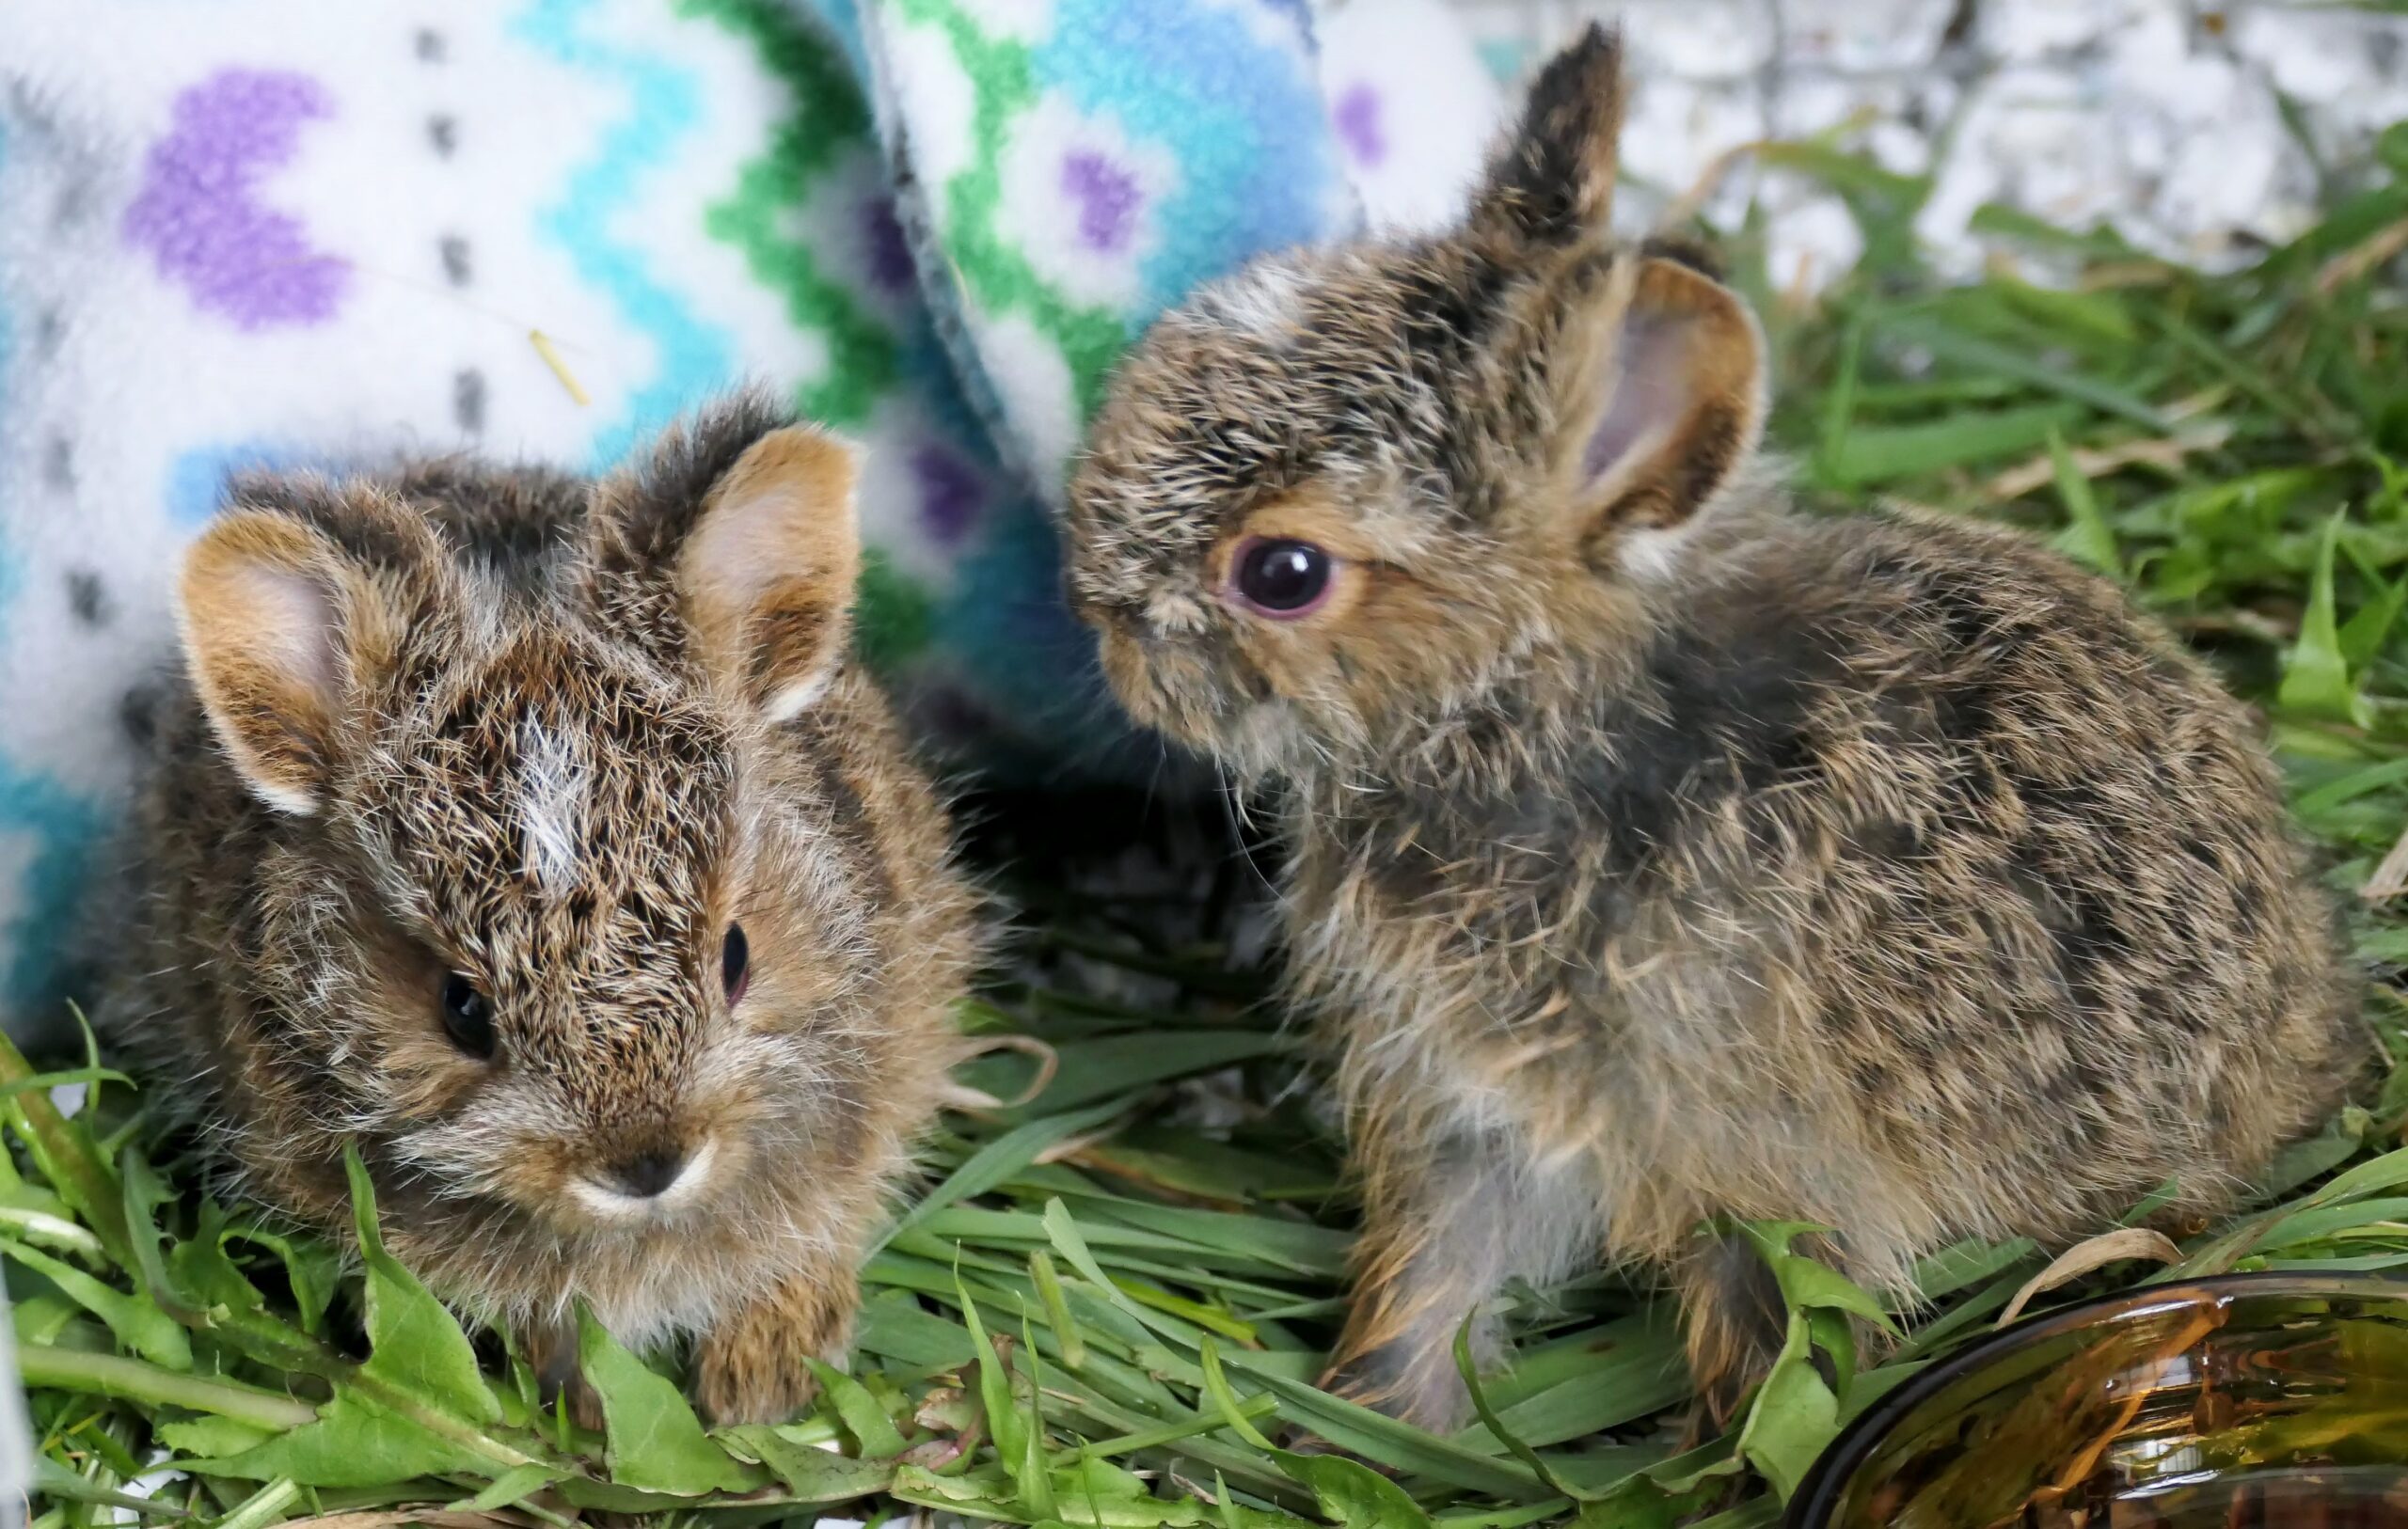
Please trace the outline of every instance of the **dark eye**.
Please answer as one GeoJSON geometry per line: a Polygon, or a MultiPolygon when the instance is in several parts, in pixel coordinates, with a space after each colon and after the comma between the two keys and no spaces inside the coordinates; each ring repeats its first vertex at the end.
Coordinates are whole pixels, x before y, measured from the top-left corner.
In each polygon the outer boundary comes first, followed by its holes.
{"type": "Polygon", "coordinates": [[[740,924],[731,923],[725,938],[722,954],[722,983],[727,1001],[732,1007],[741,1001],[749,983],[749,941],[740,924]]]}
{"type": "Polygon", "coordinates": [[[491,1060],[498,1047],[490,1000],[466,976],[455,972],[446,976],[441,994],[442,1019],[447,1035],[462,1052],[481,1060],[491,1060]]]}
{"type": "Polygon", "coordinates": [[[1333,560],[1323,549],[1310,543],[1289,539],[1267,538],[1252,541],[1240,549],[1231,581],[1241,600],[1261,613],[1283,617],[1298,616],[1311,609],[1324,598],[1331,584],[1333,560]]]}

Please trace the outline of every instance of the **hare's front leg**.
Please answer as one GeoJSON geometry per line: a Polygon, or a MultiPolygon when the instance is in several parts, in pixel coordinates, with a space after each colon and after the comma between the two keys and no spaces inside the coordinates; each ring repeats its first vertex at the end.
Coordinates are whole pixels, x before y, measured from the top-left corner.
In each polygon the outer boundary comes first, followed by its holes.
{"type": "Polygon", "coordinates": [[[702,1335],[694,1358],[693,1396],[706,1419],[714,1425],[785,1422],[813,1400],[817,1385],[807,1361],[840,1362],[848,1347],[859,1300],[858,1278],[850,1268],[829,1261],[791,1276],[765,1295],[729,1312],[702,1335]]]}
{"type": "MultiPolygon", "coordinates": [[[[1449,1431],[1468,1420],[1469,1399],[1453,1358],[1453,1342],[1462,1323],[1512,1278],[1549,1284],[1597,1258],[1599,1201],[1577,1168],[1543,1168],[1518,1141],[1496,1133],[1450,1132],[1428,1141],[1389,1139],[1370,1127],[1356,1145],[1365,1178],[1366,1223],[1354,1255],[1354,1285],[1350,1315],[1323,1384],[1333,1392],[1434,1431],[1449,1431]]],[[[1471,1330],[1473,1359],[1484,1370],[1499,1356],[1502,1336],[1496,1316],[1483,1313],[1471,1330]]]]}
{"type": "Polygon", "coordinates": [[[1699,1399],[1687,1431],[1691,1443],[1700,1443],[1730,1427],[1749,1393],[1765,1378],[1782,1347],[1787,1320],[1783,1298],[1770,1268],[1746,1237],[1710,1237],[1673,1269],[1674,1284],[1681,1302],[1687,1364],[1699,1399]]]}
{"type": "Polygon", "coordinates": [[[598,1394],[585,1381],[579,1367],[578,1340],[574,1323],[567,1321],[536,1322],[518,1332],[526,1358],[535,1372],[542,1395],[548,1401],[564,1401],[577,1427],[600,1433],[606,1425],[598,1394]]]}

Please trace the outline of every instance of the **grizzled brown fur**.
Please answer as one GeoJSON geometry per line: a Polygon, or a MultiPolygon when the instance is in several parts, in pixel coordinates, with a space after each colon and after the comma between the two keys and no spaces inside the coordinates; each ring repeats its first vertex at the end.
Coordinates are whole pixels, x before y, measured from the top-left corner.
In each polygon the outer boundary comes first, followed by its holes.
{"type": "Polygon", "coordinates": [[[1548,68],[1461,229],[1441,238],[1299,252],[1253,266],[1167,315],[1121,367],[1071,489],[1069,586],[1132,711],[1277,794],[1293,859],[1282,891],[1293,984],[1334,1039],[1369,1206],[1354,1301],[1333,1377],[1356,1395],[1432,1426],[1460,1419],[1451,1334],[1509,1277],[1557,1278],[1600,1256],[1658,1266],[1683,1291],[1698,1379],[1727,1409],[1778,1344],[1779,1303],[1755,1259],[1699,1233],[1715,1217],[1801,1219],[1837,1229],[1828,1252],[1860,1280],[1903,1291],[1915,1257],[1967,1234],[2064,1242],[2102,1227],[2169,1178],[2183,1207],[2210,1211],[2336,1105],[2359,1057],[2352,988],[2246,714],[2109,584],[2002,529],[1888,512],[1834,520],[1798,514],[1753,455],[1763,412],[1761,342],[1752,320],[1693,251],[1615,244],[1606,231],[1622,90],[1614,40],[1594,31],[1548,68]],[[1299,615],[1267,615],[1231,583],[1244,545],[1263,536],[1309,542],[1333,555],[1327,597],[1299,615]]]}
{"type": "Polygon", "coordinates": [[[733,400],[666,437],[644,464],[602,481],[443,461],[377,480],[258,479],[194,547],[183,586],[188,673],[140,808],[139,889],[104,1017],[173,1101],[207,1129],[247,1193],[335,1234],[347,1224],[342,1144],[359,1143],[393,1249],[447,1298],[511,1324],[560,1371],[578,1299],[631,1344],[695,1334],[697,1396],[717,1419],[784,1417],[809,1396],[808,1355],[841,1355],[858,1300],[854,1263],[956,1055],[948,1011],[973,957],[972,900],[952,869],[945,814],[905,754],[881,699],[843,653],[856,558],[848,449],[752,399],[733,400]],[[438,1004],[452,972],[485,995],[499,1048],[483,1061],[448,1039],[438,1004]],[[721,977],[731,923],[751,947],[750,985],[732,1004],[721,977]],[[626,1192],[627,1164],[678,1172],[659,1193],[626,1192]]]}

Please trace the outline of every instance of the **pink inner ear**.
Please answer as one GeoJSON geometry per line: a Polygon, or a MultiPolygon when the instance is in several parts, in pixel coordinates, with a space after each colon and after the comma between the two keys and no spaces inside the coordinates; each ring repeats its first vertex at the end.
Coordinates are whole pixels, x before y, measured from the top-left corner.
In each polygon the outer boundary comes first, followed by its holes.
{"type": "Polygon", "coordinates": [[[255,565],[233,575],[234,590],[248,607],[253,623],[250,636],[256,659],[291,686],[330,710],[335,705],[341,678],[337,650],[339,615],[332,597],[320,579],[306,570],[255,565]]]}
{"type": "Polygon", "coordinates": [[[1625,319],[1619,335],[1610,392],[1606,410],[1592,431],[1580,458],[1584,484],[1594,484],[1624,464],[1635,450],[1675,427],[1689,404],[1687,380],[1681,357],[1679,324],[1659,320],[1625,319]]]}

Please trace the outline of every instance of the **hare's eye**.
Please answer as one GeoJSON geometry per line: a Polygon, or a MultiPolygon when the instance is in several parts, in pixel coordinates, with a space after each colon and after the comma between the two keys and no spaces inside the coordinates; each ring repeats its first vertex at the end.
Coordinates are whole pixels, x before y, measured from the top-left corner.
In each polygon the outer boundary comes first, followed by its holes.
{"type": "Polygon", "coordinates": [[[741,1001],[749,983],[749,941],[740,924],[731,923],[725,937],[722,954],[722,984],[728,1003],[732,1007],[741,1001]]]}
{"type": "Polygon", "coordinates": [[[493,1023],[491,1001],[466,976],[456,972],[447,975],[441,992],[441,1017],[447,1035],[461,1051],[479,1060],[490,1060],[497,1050],[497,1038],[493,1023]]]}
{"type": "Polygon", "coordinates": [[[1260,538],[1243,544],[1232,563],[1232,585],[1240,601],[1259,613],[1289,619],[1307,613],[1323,601],[1331,587],[1333,560],[1325,549],[1307,542],[1281,538],[1260,538]]]}

